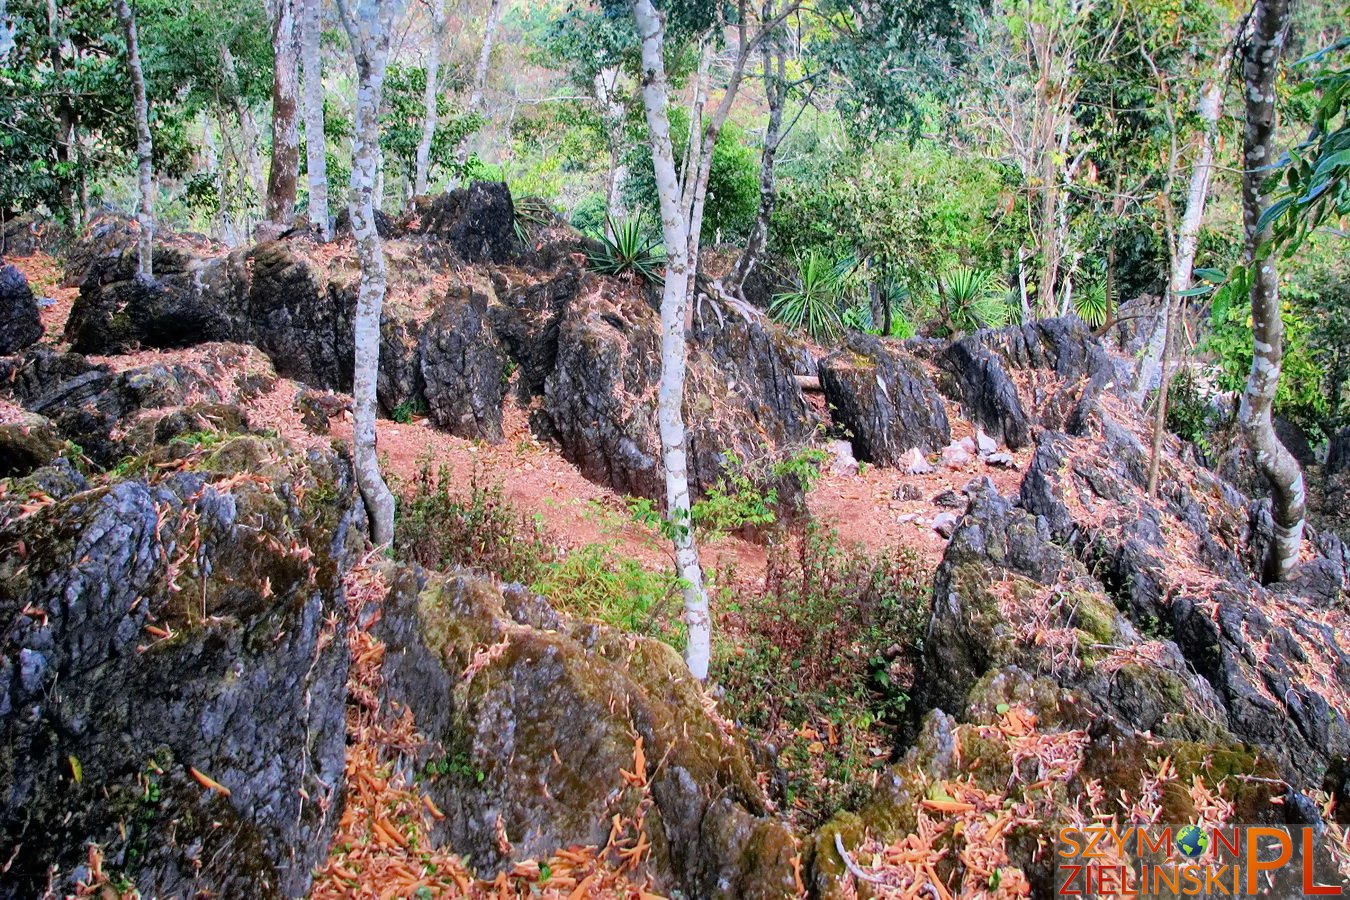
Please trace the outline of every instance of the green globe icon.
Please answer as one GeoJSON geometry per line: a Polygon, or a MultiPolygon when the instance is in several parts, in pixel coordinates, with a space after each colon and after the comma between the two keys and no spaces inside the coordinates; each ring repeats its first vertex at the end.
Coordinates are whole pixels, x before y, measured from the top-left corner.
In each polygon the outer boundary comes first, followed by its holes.
{"type": "Polygon", "coordinates": [[[1199,826],[1190,825],[1182,828],[1178,833],[1176,841],[1177,848],[1183,855],[1192,860],[1198,859],[1209,846],[1209,838],[1199,826]]]}

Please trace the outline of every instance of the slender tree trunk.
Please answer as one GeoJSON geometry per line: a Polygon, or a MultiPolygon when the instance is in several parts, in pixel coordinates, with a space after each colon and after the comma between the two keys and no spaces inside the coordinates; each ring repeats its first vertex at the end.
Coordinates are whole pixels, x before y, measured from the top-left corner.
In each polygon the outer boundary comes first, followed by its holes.
{"type": "Polygon", "coordinates": [[[415,175],[413,193],[417,195],[425,194],[428,186],[430,153],[439,118],[438,104],[439,96],[439,76],[440,60],[446,27],[445,0],[431,0],[432,31],[425,69],[426,82],[424,96],[424,114],[422,132],[416,152],[415,175]]]}
{"type": "Polygon", "coordinates": [[[299,71],[295,29],[296,0],[273,0],[273,20],[272,41],[274,62],[272,124],[272,153],[264,215],[267,221],[284,226],[291,226],[294,222],[299,165],[298,100],[299,71]]]}
{"type": "Polygon", "coordinates": [[[137,218],[139,236],[138,245],[138,270],[144,279],[153,279],[154,192],[153,169],[153,143],[149,123],[149,109],[139,49],[136,18],[129,0],[114,0],[115,11],[124,32],[127,46],[127,65],[133,93],[133,113],[136,125],[139,199],[137,218]]]}
{"type": "MultiPolygon", "coordinates": [[[[487,82],[490,69],[491,57],[496,31],[500,16],[502,4],[501,0],[490,0],[484,28],[484,35],[476,67],[467,109],[470,114],[482,113],[487,82]]],[[[459,143],[456,152],[457,161],[462,167],[467,161],[469,152],[467,137],[459,143]]]]}
{"type": "Polygon", "coordinates": [[[1275,535],[1262,573],[1268,581],[1284,580],[1298,562],[1305,522],[1305,495],[1303,474],[1297,462],[1276,436],[1271,416],[1281,372],[1284,336],[1279,301],[1279,283],[1275,253],[1269,250],[1270,228],[1258,229],[1259,219],[1268,205],[1261,183],[1268,177],[1267,167],[1275,162],[1276,110],[1276,77],[1291,18],[1291,0],[1256,0],[1253,34],[1245,51],[1243,69],[1246,116],[1242,186],[1244,228],[1247,262],[1252,269],[1251,304],[1254,346],[1253,362],[1238,417],[1255,457],[1256,466],[1270,484],[1275,535]]]}
{"type": "Polygon", "coordinates": [[[6,0],[0,0],[0,64],[5,63],[14,46],[14,36],[15,30],[9,19],[6,0]]]}
{"type": "Polygon", "coordinates": [[[658,400],[658,419],[666,486],[667,516],[672,528],[677,570],[684,586],[685,618],[689,633],[686,660],[694,676],[702,680],[707,678],[711,652],[711,618],[692,522],[683,404],[687,359],[685,316],[692,263],[690,222],[684,210],[671,139],[663,48],[664,40],[663,25],[650,0],[631,0],[641,44],[642,71],[642,95],[651,140],[667,261],[667,269],[661,304],[661,372],[658,400]]]}
{"type": "MultiPolygon", "coordinates": [[[[620,70],[616,67],[607,67],[598,72],[594,80],[594,89],[598,111],[605,126],[609,156],[609,165],[606,177],[606,212],[609,220],[617,221],[624,216],[623,193],[628,174],[628,167],[622,163],[622,150],[624,107],[615,96],[620,70]]],[[[613,238],[612,230],[608,220],[605,226],[607,235],[613,238]]]]}
{"type": "Polygon", "coordinates": [[[1177,235],[1176,252],[1173,256],[1169,286],[1170,296],[1156,323],[1144,353],[1132,392],[1137,401],[1157,385],[1161,361],[1167,341],[1166,336],[1172,304],[1176,303],[1179,294],[1191,288],[1194,264],[1214,166],[1214,152],[1223,97],[1223,80],[1216,78],[1205,86],[1199,106],[1203,129],[1198,141],[1196,158],[1189,180],[1186,205],[1177,235]]]}
{"type": "Polygon", "coordinates": [[[326,161],[326,142],[324,112],[324,90],[322,79],[321,37],[322,31],[322,0],[301,0],[301,49],[304,85],[303,96],[303,111],[306,142],[306,163],[309,198],[308,206],[311,223],[317,228],[320,240],[326,243],[331,237],[331,229],[326,161]]]}
{"type": "MultiPolygon", "coordinates": [[[[50,48],[49,57],[55,81],[61,85],[56,104],[58,127],[55,151],[58,162],[67,163],[72,162],[75,112],[66,91],[64,82],[66,41],[61,34],[60,17],[56,0],[46,0],[47,29],[50,48]]],[[[66,211],[76,215],[75,185],[63,175],[61,182],[62,204],[66,211]]]]}
{"type": "Polygon", "coordinates": [[[251,107],[241,91],[238,79],[235,59],[229,47],[222,44],[220,51],[225,92],[238,120],[243,151],[242,156],[249,184],[254,194],[254,201],[261,202],[266,195],[267,188],[262,169],[259,129],[251,107]]]}
{"type": "Polygon", "coordinates": [[[358,77],[353,142],[353,157],[349,211],[361,272],[355,321],[355,362],[353,395],[355,471],[370,521],[372,540],[377,546],[393,543],[395,500],[380,472],[377,450],[377,388],[380,342],[380,322],[387,281],[384,253],[375,222],[374,192],[380,161],[379,146],[379,115],[393,23],[402,7],[401,0],[340,0],[344,24],[351,39],[358,77]]]}
{"type": "Polygon", "coordinates": [[[762,46],[763,73],[769,112],[761,161],[758,210],[745,249],[731,273],[725,288],[731,293],[739,296],[745,281],[751,274],[767,246],[768,233],[776,202],[776,155],[783,136],[783,117],[787,94],[784,51],[766,41],[762,46]]]}

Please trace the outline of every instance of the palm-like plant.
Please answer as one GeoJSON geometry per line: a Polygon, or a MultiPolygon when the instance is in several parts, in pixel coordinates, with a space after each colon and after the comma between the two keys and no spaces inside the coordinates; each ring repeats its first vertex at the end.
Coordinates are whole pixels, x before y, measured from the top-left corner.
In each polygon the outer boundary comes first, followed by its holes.
{"type": "Polygon", "coordinates": [[[659,285],[664,282],[660,270],[665,265],[665,253],[658,240],[648,238],[644,233],[641,215],[619,222],[606,215],[607,231],[599,236],[601,249],[587,253],[588,265],[599,274],[615,276],[629,275],[635,279],[659,285]]]}
{"type": "Polygon", "coordinates": [[[1108,301],[1105,284],[1101,282],[1094,282],[1076,293],[1073,298],[1073,303],[1076,314],[1091,328],[1098,328],[1105,323],[1108,309],[1108,301]]]}
{"type": "Polygon", "coordinates": [[[1008,300],[1009,288],[1005,281],[994,273],[962,266],[945,273],[938,281],[937,290],[945,311],[947,321],[955,331],[971,331],[986,327],[1002,327],[1009,322],[1011,311],[1008,300]]]}
{"type": "Polygon", "coordinates": [[[839,266],[818,251],[812,250],[799,260],[800,289],[775,295],[770,305],[770,314],[779,322],[792,327],[802,328],[818,340],[827,340],[838,334],[842,326],[839,308],[839,299],[841,287],[839,266]]]}

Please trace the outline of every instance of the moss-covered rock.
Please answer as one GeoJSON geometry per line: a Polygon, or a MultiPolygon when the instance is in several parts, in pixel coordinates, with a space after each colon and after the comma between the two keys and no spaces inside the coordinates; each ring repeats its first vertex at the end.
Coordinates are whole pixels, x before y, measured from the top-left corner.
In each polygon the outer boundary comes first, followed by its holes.
{"type": "Polygon", "coordinates": [[[331,456],[292,457],[285,445],[253,436],[237,436],[219,445],[210,468],[206,447],[171,468],[149,467],[150,477],[103,476],[42,502],[0,500],[0,619],[7,623],[0,643],[0,846],[11,861],[0,896],[36,896],[51,878],[59,891],[72,893],[96,845],[112,882],[136,886],[145,896],[300,896],[307,890],[313,865],[323,858],[342,800],[347,651],[341,569],[352,510],[351,480],[344,462],[331,456]],[[338,518],[315,525],[305,507],[306,494],[326,490],[338,518]]]}
{"type": "Polygon", "coordinates": [[[400,569],[394,576],[377,634],[396,651],[385,664],[388,698],[408,706],[433,747],[420,762],[428,794],[446,814],[438,835],[484,874],[501,871],[522,858],[544,859],[563,846],[606,844],[615,820],[639,822],[651,845],[643,864],[658,889],[693,897],[781,897],[793,894],[795,842],[788,830],[768,813],[767,801],[743,744],[705,707],[703,692],[670,646],[589,623],[562,620],[536,598],[474,577],[429,578],[400,569]]]}

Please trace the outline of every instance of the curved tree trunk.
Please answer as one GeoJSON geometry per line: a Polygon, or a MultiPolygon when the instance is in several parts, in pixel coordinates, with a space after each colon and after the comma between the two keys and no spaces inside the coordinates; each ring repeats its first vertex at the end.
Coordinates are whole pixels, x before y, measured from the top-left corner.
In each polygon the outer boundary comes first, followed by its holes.
{"type": "Polygon", "coordinates": [[[153,142],[148,119],[148,102],[139,49],[136,18],[129,0],[115,0],[115,10],[125,36],[127,47],[127,65],[133,93],[133,113],[136,125],[139,199],[137,218],[139,235],[138,246],[138,273],[149,280],[153,275],[154,195],[153,168],[153,142]]]}
{"type": "Polygon", "coordinates": [[[1252,269],[1251,302],[1254,348],[1253,362],[1238,416],[1258,467],[1271,487],[1274,537],[1264,568],[1264,577],[1271,582],[1286,578],[1298,561],[1304,527],[1305,505],[1304,479],[1299,464],[1274,434],[1272,411],[1281,372],[1283,349],[1283,325],[1280,313],[1275,253],[1269,251],[1270,229],[1258,229],[1260,217],[1268,205],[1261,185],[1269,175],[1267,169],[1275,160],[1276,104],[1275,81],[1291,17],[1290,0],[1256,0],[1254,31],[1245,53],[1243,68],[1246,117],[1242,187],[1246,257],[1252,269]]]}
{"type": "Polygon", "coordinates": [[[289,227],[294,223],[299,164],[298,103],[298,84],[299,76],[295,29],[296,0],[273,0],[273,27],[272,38],[274,62],[272,126],[273,141],[264,216],[267,221],[289,227]]]}
{"type": "Polygon", "coordinates": [[[326,143],[324,113],[324,90],[322,80],[321,40],[322,26],[322,0],[301,0],[301,49],[304,85],[303,94],[303,112],[306,142],[306,163],[309,198],[308,204],[310,221],[318,230],[320,240],[326,242],[331,238],[331,230],[326,163],[326,143]]]}
{"type": "Polygon", "coordinates": [[[650,0],[633,0],[632,6],[641,41],[642,67],[642,94],[651,140],[665,245],[667,249],[666,275],[661,304],[661,371],[658,401],[658,417],[665,479],[668,520],[671,526],[678,574],[683,582],[685,617],[689,633],[686,660],[695,677],[706,680],[711,654],[711,623],[708,599],[693,531],[687,463],[686,432],[683,417],[683,398],[687,365],[685,329],[685,314],[691,270],[689,221],[683,208],[671,137],[663,53],[663,25],[650,0]]]}
{"type": "Polygon", "coordinates": [[[369,518],[373,543],[378,546],[393,543],[395,500],[380,472],[377,450],[377,387],[380,341],[380,322],[387,281],[382,243],[376,228],[374,195],[379,165],[379,114],[393,22],[402,4],[388,0],[340,0],[339,4],[353,49],[358,79],[353,141],[353,157],[349,211],[361,272],[355,320],[354,420],[353,437],[356,475],[369,518]]]}
{"type": "MultiPolygon", "coordinates": [[[[501,11],[501,0],[490,0],[484,28],[484,35],[476,67],[467,109],[469,113],[482,113],[487,81],[490,69],[491,55],[501,11]]],[[[460,142],[455,153],[457,161],[461,166],[466,163],[469,154],[467,137],[460,142]]]]}
{"type": "Polygon", "coordinates": [[[416,152],[415,173],[413,193],[417,195],[425,194],[428,186],[430,155],[433,140],[438,124],[439,76],[440,60],[446,25],[445,5],[444,0],[431,0],[432,32],[425,70],[424,113],[422,132],[416,152]]]}

